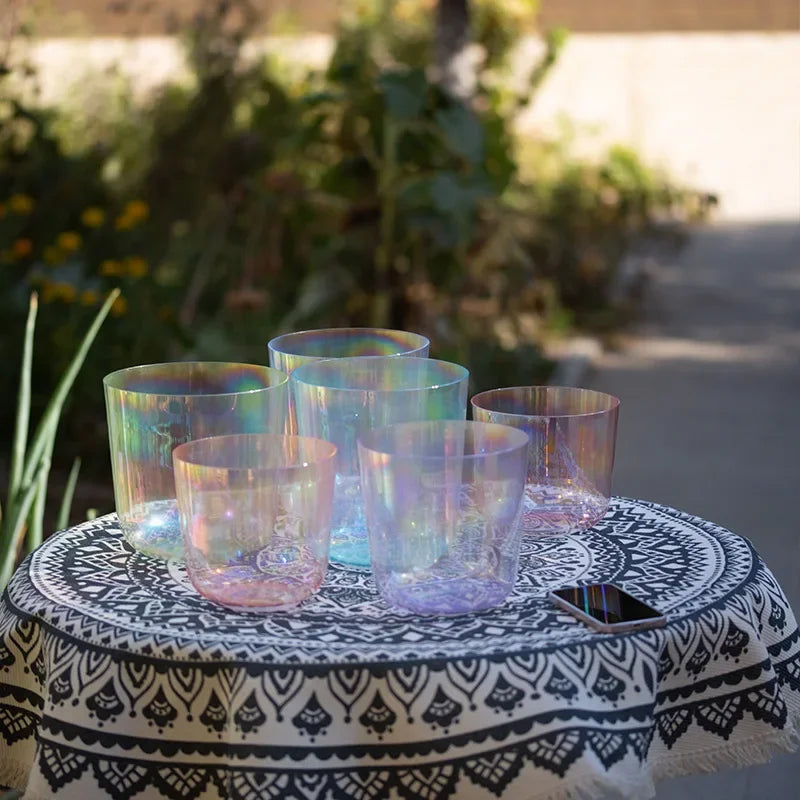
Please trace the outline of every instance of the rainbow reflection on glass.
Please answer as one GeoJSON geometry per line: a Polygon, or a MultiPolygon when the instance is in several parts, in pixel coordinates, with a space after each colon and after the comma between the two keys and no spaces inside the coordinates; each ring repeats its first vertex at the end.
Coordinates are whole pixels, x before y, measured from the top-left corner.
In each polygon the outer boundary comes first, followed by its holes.
{"type": "Polygon", "coordinates": [[[431,419],[465,419],[469,372],[464,366],[442,361],[419,358],[356,357],[315,361],[299,367],[292,373],[291,382],[296,409],[299,434],[332,441],[338,448],[331,543],[331,561],[364,568],[369,566],[369,551],[359,476],[357,441],[359,435],[373,428],[395,423],[431,419]]]}
{"type": "Polygon", "coordinates": [[[289,377],[280,371],[264,366],[219,362],[176,362],[134,367],[113,372],[104,378],[104,384],[116,509],[122,531],[131,546],[149,555],[163,558],[182,557],[183,550],[178,521],[172,455],[176,446],[193,439],[232,433],[282,433],[285,424],[289,377]]]}
{"type": "MultiPolygon", "coordinates": [[[[378,328],[352,328],[345,327],[302,331],[289,333],[275,337],[268,344],[270,365],[290,375],[298,366],[322,359],[335,358],[381,356],[405,356],[427,358],[429,351],[430,341],[422,335],[406,331],[378,328]]],[[[289,396],[289,414],[287,422],[287,433],[297,434],[297,426],[292,395],[289,396]]]]}
{"type": "Polygon", "coordinates": [[[173,453],[178,505],[186,556],[186,568],[194,587],[207,598],[235,610],[264,611],[291,609],[318,590],[327,572],[336,447],[319,439],[266,434],[224,436],[192,441],[177,447],[173,453]]]}
{"type": "Polygon", "coordinates": [[[359,440],[360,466],[374,578],[382,598],[390,605],[428,614],[456,614],[482,610],[501,604],[513,588],[517,574],[520,540],[519,518],[525,483],[528,437],[523,431],[503,425],[463,421],[441,421],[398,424],[364,433],[359,440]]]}
{"type": "Polygon", "coordinates": [[[532,386],[495,389],[475,395],[471,400],[473,419],[510,425],[526,431],[530,437],[527,483],[522,518],[522,532],[538,535],[563,535],[587,530],[605,515],[610,499],[619,406],[618,398],[601,392],[571,387],[532,386]]]}

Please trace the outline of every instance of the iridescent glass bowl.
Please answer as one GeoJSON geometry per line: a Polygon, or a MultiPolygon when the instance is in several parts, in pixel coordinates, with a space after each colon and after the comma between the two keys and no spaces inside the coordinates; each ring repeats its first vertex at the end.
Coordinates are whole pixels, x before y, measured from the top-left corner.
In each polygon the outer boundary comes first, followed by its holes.
{"type": "Polygon", "coordinates": [[[379,592],[387,604],[426,614],[457,614],[483,610],[503,603],[516,582],[520,542],[519,520],[526,475],[528,438],[522,430],[502,425],[468,421],[436,421],[399,424],[368,431],[359,438],[361,477],[369,535],[372,571],[379,592]]]}
{"type": "Polygon", "coordinates": [[[283,433],[285,425],[288,390],[288,375],[266,366],[218,362],[177,362],[133,367],[114,372],[104,377],[104,384],[116,509],[122,531],[129,544],[144,553],[161,558],[182,557],[183,549],[178,519],[172,456],[175,447],[190,440],[212,436],[237,433],[283,433]]]}
{"type": "Polygon", "coordinates": [[[292,609],[319,589],[327,572],[333,490],[335,446],[319,439],[268,434],[243,434],[195,440],[179,446],[173,452],[180,523],[184,542],[188,575],[195,588],[208,599],[236,610],[267,611],[292,609]]]}
{"type": "MultiPolygon", "coordinates": [[[[406,331],[378,328],[364,328],[344,327],[302,331],[289,333],[275,337],[268,344],[270,365],[290,375],[297,367],[320,359],[380,356],[406,356],[426,358],[429,353],[429,340],[422,335],[406,331]]],[[[292,394],[289,395],[289,413],[287,421],[287,433],[294,434],[298,432],[292,394]]]]}
{"type": "Polygon", "coordinates": [[[530,438],[526,491],[522,517],[522,533],[537,535],[566,535],[586,530],[600,520],[607,511],[610,499],[619,406],[618,398],[601,392],[571,387],[532,386],[494,389],[475,396],[471,399],[473,419],[513,426],[524,430],[530,438]]]}
{"type": "Polygon", "coordinates": [[[434,419],[465,419],[469,372],[463,366],[443,361],[419,358],[356,357],[315,361],[296,368],[292,374],[291,383],[296,409],[299,434],[330,440],[338,448],[330,560],[355,567],[369,567],[369,550],[359,474],[357,443],[358,436],[370,429],[393,423],[434,419]]]}

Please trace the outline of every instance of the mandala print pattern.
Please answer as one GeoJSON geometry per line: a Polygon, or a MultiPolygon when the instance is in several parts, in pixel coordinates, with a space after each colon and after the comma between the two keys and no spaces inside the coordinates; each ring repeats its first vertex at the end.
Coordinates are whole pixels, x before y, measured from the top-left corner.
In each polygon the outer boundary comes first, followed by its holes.
{"type": "Polygon", "coordinates": [[[546,798],[565,797],[577,788],[628,785],[631,797],[646,796],[653,777],[696,770],[695,751],[710,748],[758,757],[766,748],[788,746],[800,718],[800,638],[794,617],[778,584],[747,541],[711,523],[653,504],[616,499],[602,521],[581,537],[524,539],[517,587],[503,606],[480,614],[451,617],[421,617],[387,608],[366,572],[331,566],[322,590],[294,614],[232,614],[197,595],[180,564],[151,559],[128,548],[112,515],[55,535],[25,561],[6,591],[0,611],[0,783],[28,783],[26,798],[83,798],[203,800],[238,799],[475,800],[492,797],[529,798],[532,785],[546,798]],[[611,636],[594,634],[546,600],[548,587],[612,580],[670,615],[666,629],[611,636]]]}

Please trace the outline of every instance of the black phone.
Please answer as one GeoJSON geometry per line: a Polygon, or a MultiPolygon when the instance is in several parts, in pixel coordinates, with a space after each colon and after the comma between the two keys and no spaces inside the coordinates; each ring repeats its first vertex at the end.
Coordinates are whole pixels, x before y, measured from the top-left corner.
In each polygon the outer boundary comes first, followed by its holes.
{"type": "Polygon", "coordinates": [[[654,608],[609,582],[582,586],[561,588],[550,592],[549,596],[555,604],[572,614],[591,627],[601,632],[614,633],[665,626],[667,617],[654,608]]]}

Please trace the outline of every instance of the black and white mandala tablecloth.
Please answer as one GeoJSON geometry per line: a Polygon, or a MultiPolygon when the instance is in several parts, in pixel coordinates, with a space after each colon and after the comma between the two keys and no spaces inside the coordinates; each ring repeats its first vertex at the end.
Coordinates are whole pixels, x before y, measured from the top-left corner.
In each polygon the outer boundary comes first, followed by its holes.
{"type": "Polygon", "coordinates": [[[126,546],[112,515],[55,535],[26,560],[9,585],[0,610],[0,783],[26,789],[27,800],[86,798],[216,798],[316,800],[447,800],[560,798],[613,786],[625,797],[649,797],[656,777],[764,761],[772,750],[792,748],[800,713],[800,643],[795,620],[779,585],[747,541],[709,522],[652,504],[617,499],[605,519],[584,537],[525,541],[518,585],[506,604],[490,612],[458,617],[423,617],[391,611],[380,601],[368,574],[332,567],[322,591],[297,612],[264,616],[229,613],[194,592],[182,567],[142,556],[126,546]],[[669,614],[667,628],[622,635],[595,634],[545,599],[547,587],[611,579],[669,614]]]}

